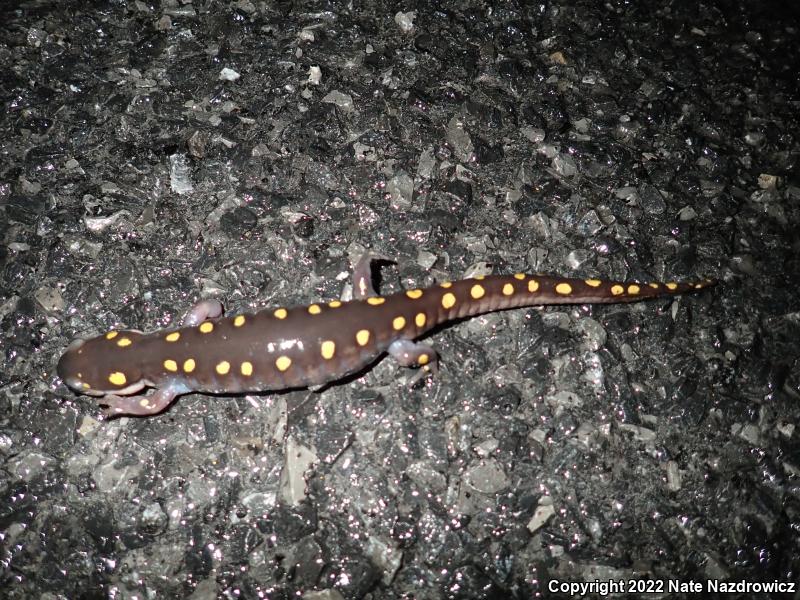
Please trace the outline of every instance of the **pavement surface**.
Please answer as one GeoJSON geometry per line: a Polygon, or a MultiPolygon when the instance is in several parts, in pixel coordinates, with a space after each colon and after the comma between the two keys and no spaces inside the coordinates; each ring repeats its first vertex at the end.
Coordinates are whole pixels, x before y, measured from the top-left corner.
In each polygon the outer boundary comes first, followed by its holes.
{"type": "Polygon", "coordinates": [[[200,2],[133,0],[89,4],[31,1],[6,4],[0,28],[0,518],[0,595],[7,598],[521,598],[568,596],[570,583],[614,583],[653,597],[693,597],[696,584],[711,597],[772,598],[759,584],[797,582],[800,558],[800,321],[799,46],[800,20],[782,3],[477,2],[425,3],[200,2]],[[381,289],[388,293],[479,273],[532,272],[636,281],[717,279],[720,285],[696,294],[635,304],[517,309],[460,322],[429,337],[442,356],[439,375],[409,388],[411,373],[386,359],[357,378],[323,390],[223,397],[190,393],[155,418],[104,420],[96,399],[74,395],[57,377],[54,366],[71,339],[117,327],[151,330],[175,324],[199,298],[219,298],[232,313],[346,297],[352,263],[367,249],[397,260],[381,269],[381,289]]]}

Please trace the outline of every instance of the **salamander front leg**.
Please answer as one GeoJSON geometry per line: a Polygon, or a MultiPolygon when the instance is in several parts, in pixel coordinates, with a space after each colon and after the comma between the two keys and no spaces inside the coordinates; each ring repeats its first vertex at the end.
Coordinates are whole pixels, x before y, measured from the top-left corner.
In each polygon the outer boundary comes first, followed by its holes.
{"type": "Polygon", "coordinates": [[[396,262],[384,256],[367,252],[359,259],[354,268],[353,273],[353,295],[355,299],[362,300],[371,297],[379,296],[377,292],[374,288],[372,276],[373,276],[372,263],[376,262],[393,263],[396,262]]]}
{"type": "Polygon", "coordinates": [[[409,385],[412,386],[429,373],[438,374],[438,356],[435,350],[431,346],[405,339],[393,341],[387,351],[400,365],[409,367],[417,365],[423,367],[409,380],[409,385]]]}
{"type": "Polygon", "coordinates": [[[218,300],[212,299],[208,299],[197,302],[194,306],[186,315],[183,320],[183,326],[190,327],[194,327],[207,320],[217,318],[223,315],[224,309],[222,305],[218,300]]]}
{"type": "Polygon", "coordinates": [[[100,403],[107,406],[103,410],[104,416],[108,419],[123,416],[147,416],[157,414],[166,409],[176,397],[189,391],[185,386],[178,384],[171,384],[156,390],[150,395],[120,396],[109,394],[100,399],[100,403]]]}

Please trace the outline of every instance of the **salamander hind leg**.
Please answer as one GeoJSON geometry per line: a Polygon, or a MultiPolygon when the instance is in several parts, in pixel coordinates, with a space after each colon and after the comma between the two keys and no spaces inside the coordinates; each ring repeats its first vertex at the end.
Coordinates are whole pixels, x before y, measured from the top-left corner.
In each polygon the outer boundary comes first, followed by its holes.
{"type": "Polygon", "coordinates": [[[401,339],[391,343],[387,351],[400,365],[409,367],[414,366],[418,366],[423,367],[409,380],[409,385],[412,386],[429,373],[438,374],[438,356],[435,350],[431,346],[405,339],[401,339]]]}
{"type": "Polygon", "coordinates": [[[148,416],[158,414],[167,408],[177,396],[185,393],[190,390],[181,385],[170,385],[157,389],[154,393],[147,395],[121,396],[110,394],[100,399],[100,403],[106,407],[102,409],[107,419],[123,416],[148,416]]]}
{"type": "Polygon", "coordinates": [[[194,327],[207,320],[217,318],[223,315],[224,311],[222,304],[218,300],[212,299],[208,299],[197,302],[194,306],[186,315],[183,320],[183,326],[188,327],[194,327]]]}

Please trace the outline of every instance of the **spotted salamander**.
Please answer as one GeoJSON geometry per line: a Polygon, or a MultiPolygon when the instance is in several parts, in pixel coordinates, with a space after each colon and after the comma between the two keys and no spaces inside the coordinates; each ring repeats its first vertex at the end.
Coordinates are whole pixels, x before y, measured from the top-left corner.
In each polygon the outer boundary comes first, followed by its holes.
{"type": "Polygon", "coordinates": [[[386,352],[404,366],[424,366],[422,373],[437,370],[437,354],[431,346],[414,341],[438,326],[453,320],[499,310],[537,305],[629,302],[699,290],[715,283],[710,280],[694,283],[627,283],[521,274],[506,276],[479,276],[459,281],[447,281],[425,289],[412,289],[384,297],[376,294],[371,282],[371,256],[363,257],[353,274],[353,301],[334,301],[290,308],[282,307],[222,318],[222,305],[213,299],[200,302],[186,317],[181,328],[145,333],[132,329],[113,330],[95,338],[74,340],[59,360],[56,372],[69,387],[78,392],[99,397],[106,416],[159,414],[179,395],[194,392],[227,394],[319,386],[361,371],[386,352]],[[155,388],[151,394],[138,394],[147,388],[155,388]]]}

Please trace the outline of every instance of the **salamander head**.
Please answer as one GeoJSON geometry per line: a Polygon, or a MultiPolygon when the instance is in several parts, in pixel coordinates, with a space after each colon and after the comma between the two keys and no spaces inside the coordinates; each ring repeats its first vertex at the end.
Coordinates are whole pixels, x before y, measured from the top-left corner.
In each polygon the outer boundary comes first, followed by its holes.
{"type": "Polygon", "coordinates": [[[57,373],[66,385],[77,392],[93,396],[103,396],[107,394],[128,395],[136,393],[148,385],[142,376],[138,361],[134,359],[131,350],[142,336],[141,332],[129,330],[123,331],[111,331],[103,335],[86,340],[77,338],[69,346],[58,362],[57,373]]]}

